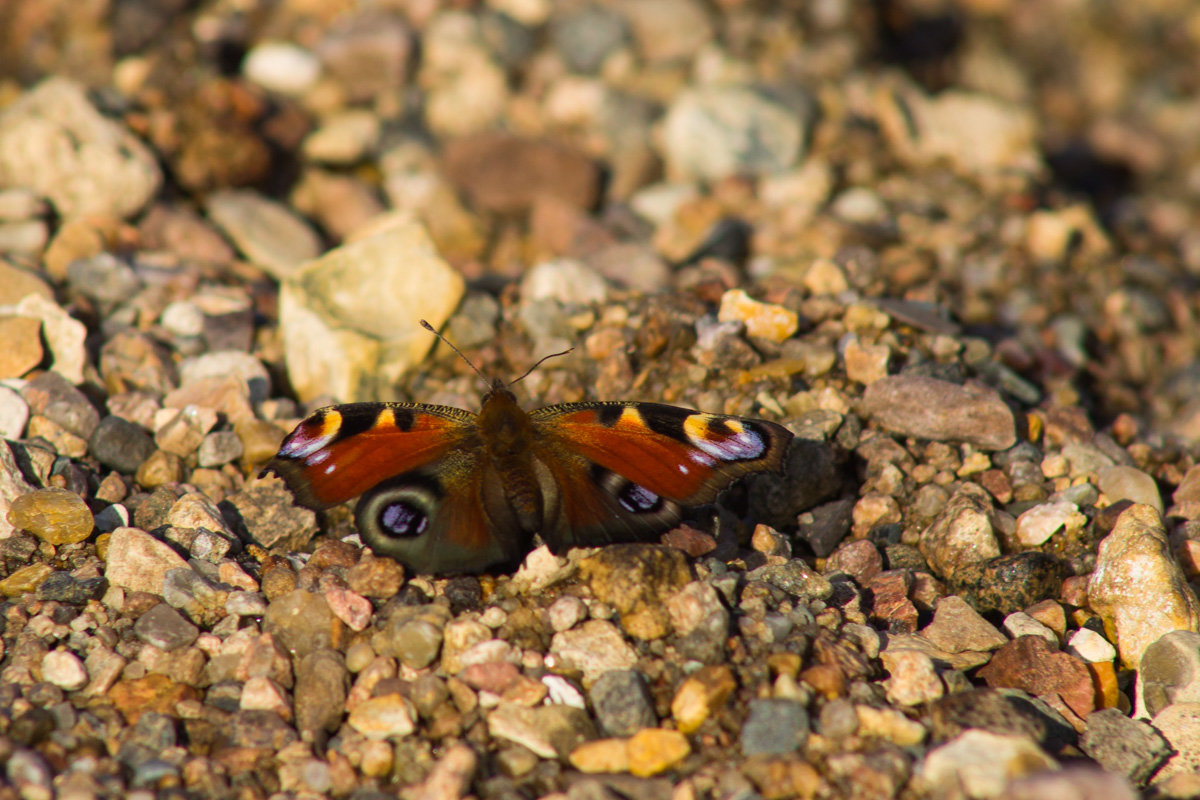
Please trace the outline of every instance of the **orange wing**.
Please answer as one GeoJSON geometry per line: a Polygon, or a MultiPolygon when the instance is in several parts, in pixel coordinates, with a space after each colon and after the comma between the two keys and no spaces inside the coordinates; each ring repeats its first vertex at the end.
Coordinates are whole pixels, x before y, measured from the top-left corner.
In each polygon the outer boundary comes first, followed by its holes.
{"type": "Polygon", "coordinates": [[[303,421],[285,438],[277,454],[263,470],[277,473],[287,484],[301,504],[314,509],[324,509],[355,497],[387,479],[425,466],[441,458],[473,434],[475,415],[460,409],[434,405],[366,402],[331,406],[318,411],[303,421]]]}
{"type": "Polygon", "coordinates": [[[658,403],[572,403],[541,409],[530,414],[542,433],[557,447],[562,447],[656,494],[687,506],[711,502],[733,479],[749,472],[779,469],[792,434],[773,422],[701,413],[658,403]]]}

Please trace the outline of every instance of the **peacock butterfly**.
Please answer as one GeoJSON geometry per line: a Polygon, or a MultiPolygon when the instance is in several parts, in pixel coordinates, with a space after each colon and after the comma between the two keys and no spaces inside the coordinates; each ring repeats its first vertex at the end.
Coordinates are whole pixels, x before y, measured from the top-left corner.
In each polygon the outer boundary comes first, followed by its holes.
{"type": "Polygon", "coordinates": [[[370,547],[420,573],[462,573],[515,568],[533,546],[535,533],[557,554],[573,547],[652,539],[681,520],[682,507],[710,503],[739,475],[778,469],[793,434],[770,421],[710,414],[650,402],[588,402],[554,405],[526,413],[507,384],[495,378],[484,395],[479,414],[452,407],[416,403],[362,402],[324,407],[298,424],[263,471],[280,475],[302,505],[321,510],[361,495],[354,516],[362,538],[370,547]]]}

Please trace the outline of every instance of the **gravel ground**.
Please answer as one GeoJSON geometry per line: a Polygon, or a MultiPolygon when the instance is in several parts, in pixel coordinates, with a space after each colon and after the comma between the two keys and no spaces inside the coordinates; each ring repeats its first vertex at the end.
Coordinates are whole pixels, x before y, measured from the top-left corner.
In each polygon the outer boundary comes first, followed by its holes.
{"type": "Polygon", "coordinates": [[[0,798],[526,798],[700,800],[1200,797],[1200,116],[1200,8],[1188,0],[1122,4],[996,0],[775,3],[685,0],[271,3],[7,1],[0,24],[0,616],[0,798]],[[750,477],[655,542],[530,555],[516,575],[418,576],[360,546],[348,508],[313,514],[260,469],[301,417],[330,401],[405,400],[478,408],[479,378],[416,324],[427,318],[490,374],[514,378],[546,354],[574,347],[518,384],[526,408],[585,399],[646,400],[778,421],[795,434],[783,473],[750,477]]]}

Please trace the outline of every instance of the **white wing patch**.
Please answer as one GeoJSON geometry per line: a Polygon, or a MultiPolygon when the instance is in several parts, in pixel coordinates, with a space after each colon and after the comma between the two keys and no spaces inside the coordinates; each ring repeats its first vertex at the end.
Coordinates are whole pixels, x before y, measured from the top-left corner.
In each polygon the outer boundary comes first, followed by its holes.
{"type": "Polygon", "coordinates": [[[767,443],[762,436],[737,419],[703,414],[696,414],[684,420],[684,429],[691,443],[704,453],[717,460],[727,462],[758,459],[766,452],[767,443]],[[728,432],[713,429],[713,422],[719,422],[728,432]]]}

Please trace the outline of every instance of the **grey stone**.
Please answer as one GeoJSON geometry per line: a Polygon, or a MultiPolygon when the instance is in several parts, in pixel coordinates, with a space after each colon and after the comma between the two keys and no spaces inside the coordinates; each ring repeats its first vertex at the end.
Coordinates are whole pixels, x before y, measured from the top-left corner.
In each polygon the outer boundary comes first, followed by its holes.
{"type": "Polygon", "coordinates": [[[165,603],[160,603],[140,616],[134,625],[134,634],[144,642],[168,652],[191,645],[196,639],[199,633],[198,628],[186,619],[175,609],[165,603]]]}
{"type": "Polygon", "coordinates": [[[89,451],[102,464],[124,474],[134,474],[138,468],[155,450],[155,445],[151,435],[139,426],[120,417],[109,415],[100,420],[89,441],[89,451]]]}
{"type": "Polygon", "coordinates": [[[740,738],[742,753],[747,756],[791,753],[803,746],[808,737],[810,724],[808,714],[801,703],[787,699],[757,699],[750,702],[748,714],[742,729],[740,738]]]}
{"type": "Polygon", "coordinates": [[[602,732],[607,736],[620,737],[630,736],[639,730],[657,725],[658,721],[648,686],[642,674],[634,670],[611,670],[601,675],[591,687],[589,697],[602,732]]]}
{"type": "Polygon", "coordinates": [[[1096,711],[1087,716],[1085,729],[1080,740],[1080,748],[1107,771],[1123,775],[1138,786],[1144,786],[1157,769],[1171,754],[1170,746],[1160,733],[1144,721],[1131,719],[1118,709],[1110,708],[1096,711]]]}

